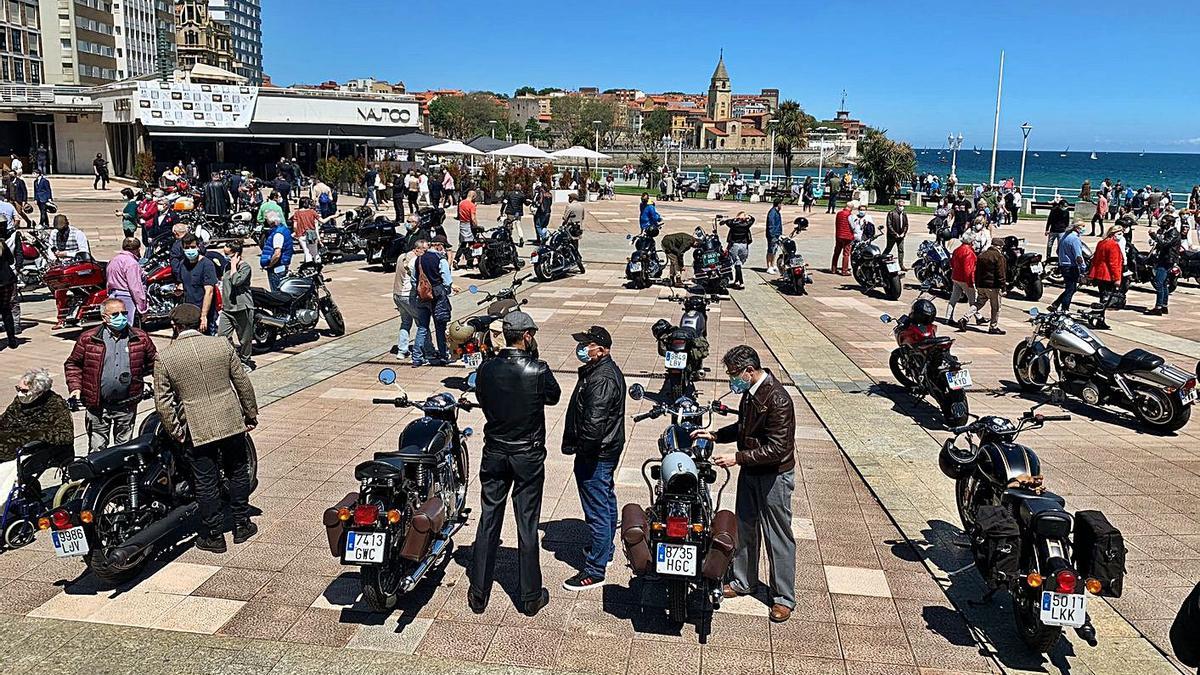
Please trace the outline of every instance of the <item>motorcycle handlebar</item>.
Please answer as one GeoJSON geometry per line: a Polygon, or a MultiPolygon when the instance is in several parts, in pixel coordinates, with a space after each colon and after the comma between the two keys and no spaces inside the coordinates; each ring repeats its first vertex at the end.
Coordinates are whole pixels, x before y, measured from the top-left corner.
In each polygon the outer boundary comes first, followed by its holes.
{"type": "Polygon", "coordinates": [[[372,398],[372,404],[382,404],[386,405],[389,404],[398,407],[404,407],[408,403],[407,399],[400,397],[393,398],[372,398]]]}
{"type": "Polygon", "coordinates": [[[1040,416],[1040,421],[1071,421],[1071,415],[1067,414],[1061,415],[1046,415],[1040,416]]]}
{"type": "Polygon", "coordinates": [[[635,423],[651,419],[657,416],[656,411],[660,410],[656,407],[650,411],[645,413],[634,416],[633,420],[635,423]]]}

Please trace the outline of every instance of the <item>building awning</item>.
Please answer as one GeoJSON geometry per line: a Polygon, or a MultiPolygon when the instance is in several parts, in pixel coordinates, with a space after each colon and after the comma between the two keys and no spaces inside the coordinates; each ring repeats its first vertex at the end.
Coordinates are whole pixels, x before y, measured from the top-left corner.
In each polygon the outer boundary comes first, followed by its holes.
{"type": "Polygon", "coordinates": [[[368,147],[377,148],[412,150],[419,150],[444,143],[444,139],[439,138],[413,130],[412,132],[375,139],[368,143],[368,147]]]}
{"type": "Polygon", "coordinates": [[[147,131],[151,137],[167,137],[201,139],[260,140],[322,140],[327,139],[368,141],[395,136],[396,129],[367,125],[325,125],[306,123],[257,123],[251,123],[248,128],[208,128],[165,126],[146,126],[147,131]]]}

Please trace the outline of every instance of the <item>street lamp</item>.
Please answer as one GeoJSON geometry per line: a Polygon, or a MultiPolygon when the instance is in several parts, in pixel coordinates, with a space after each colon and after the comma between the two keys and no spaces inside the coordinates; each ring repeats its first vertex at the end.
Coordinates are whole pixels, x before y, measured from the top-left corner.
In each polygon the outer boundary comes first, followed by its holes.
{"type": "Polygon", "coordinates": [[[602,122],[601,120],[593,120],[592,123],[594,127],[595,135],[595,141],[594,150],[599,152],[599,133],[602,122]]]}
{"type": "Polygon", "coordinates": [[[1024,177],[1026,161],[1026,155],[1028,144],[1028,140],[1032,127],[1028,122],[1024,122],[1020,127],[1023,134],[1023,143],[1021,159],[1021,164],[1019,182],[1019,190],[1024,196],[1024,177]]]}
{"type": "Polygon", "coordinates": [[[495,137],[495,127],[497,123],[497,120],[489,120],[488,122],[490,126],[491,130],[491,138],[494,139],[495,137]]]}
{"type": "Polygon", "coordinates": [[[664,135],[661,139],[664,149],[664,158],[663,162],[665,168],[669,161],[668,152],[670,137],[664,134],[664,135]]]}
{"type": "Polygon", "coordinates": [[[774,172],[775,140],[775,130],[773,125],[779,121],[774,118],[767,119],[767,125],[771,132],[770,137],[770,145],[769,149],[770,157],[770,161],[768,177],[768,182],[773,184],[774,172]]]}
{"type": "Polygon", "coordinates": [[[960,132],[956,138],[952,132],[947,138],[948,145],[952,152],[952,157],[950,177],[957,184],[956,169],[956,159],[958,150],[961,148],[964,138],[960,132]]]}

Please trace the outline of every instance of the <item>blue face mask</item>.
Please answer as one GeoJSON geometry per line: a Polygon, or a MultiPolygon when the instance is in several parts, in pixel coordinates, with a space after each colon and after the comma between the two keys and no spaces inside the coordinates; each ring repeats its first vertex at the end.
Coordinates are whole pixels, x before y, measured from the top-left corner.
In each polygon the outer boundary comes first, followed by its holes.
{"type": "Polygon", "coordinates": [[[736,394],[741,394],[749,391],[751,384],[750,382],[738,376],[730,376],[730,390],[736,394]]]}
{"type": "Polygon", "coordinates": [[[199,250],[197,249],[189,248],[184,250],[184,254],[189,261],[195,261],[199,256],[199,250]]]}
{"type": "Polygon", "coordinates": [[[579,345],[577,348],[576,355],[580,362],[584,363],[588,363],[590,361],[589,350],[589,345],[579,345]]]}
{"type": "Polygon", "coordinates": [[[128,325],[128,317],[124,314],[112,314],[109,319],[109,326],[116,331],[123,331],[128,325]]]}

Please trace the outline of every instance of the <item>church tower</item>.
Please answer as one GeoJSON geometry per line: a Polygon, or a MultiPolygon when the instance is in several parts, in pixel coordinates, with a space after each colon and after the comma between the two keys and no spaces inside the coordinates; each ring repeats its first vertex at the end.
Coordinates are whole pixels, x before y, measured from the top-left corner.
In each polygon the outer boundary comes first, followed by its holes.
{"type": "Polygon", "coordinates": [[[710,86],[708,90],[707,111],[708,117],[716,121],[722,121],[730,119],[732,115],[732,97],[730,80],[723,59],[723,49],[718,62],[710,81],[710,86]]]}

